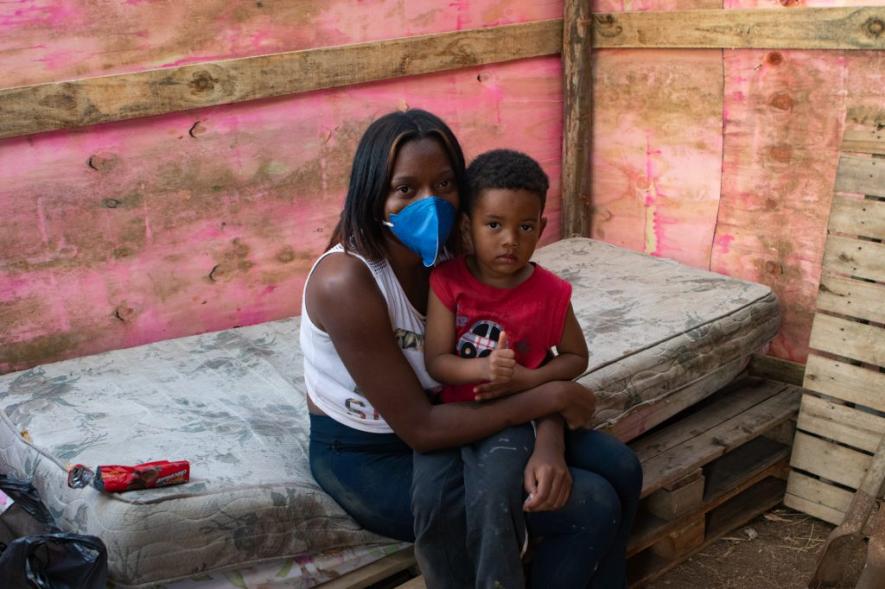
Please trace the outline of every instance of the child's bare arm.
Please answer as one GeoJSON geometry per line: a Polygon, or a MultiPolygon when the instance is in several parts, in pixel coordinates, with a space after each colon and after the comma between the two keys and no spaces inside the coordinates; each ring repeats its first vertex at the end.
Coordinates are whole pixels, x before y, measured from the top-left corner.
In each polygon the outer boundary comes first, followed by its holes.
{"type": "Polygon", "coordinates": [[[559,354],[537,369],[528,369],[519,365],[515,367],[512,379],[508,383],[490,382],[479,385],[475,388],[477,395],[477,400],[486,400],[532,388],[544,383],[557,380],[571,380],[581,375],[587,366],[589,355],[585,338],[570,303],[567,311],[563,334],[557,346],[559,354]]]}
{"type": "Polygon", "coordinates": [[[432,290],[429,297],[424,346],[425,363],[428,373],[437,381],[451,385],[465,384],[488,381],[495,383],[507,383],[512,378],[516,364],[514,352],[506,347],[506,338],[502,333],[502,349],[493,351],[490,356],[483,358],[461,358],[454,353],[455,345],[455,319],[452,312],[441,302],[432,290]]]}

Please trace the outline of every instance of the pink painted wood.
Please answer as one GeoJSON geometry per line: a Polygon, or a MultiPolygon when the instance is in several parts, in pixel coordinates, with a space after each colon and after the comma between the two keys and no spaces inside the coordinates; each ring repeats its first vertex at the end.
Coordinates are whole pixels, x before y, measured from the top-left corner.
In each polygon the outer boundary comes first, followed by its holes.
{"type": "MultiPolygon", "coordinates": [[[[793,51],[789,52],[741,51],[599,51],[595,52],[593,188],[593,236],[630,248],[768,284],[778,293],[784,313],[783,327],[770,349],[775,356],[801,362],[806,358],[813,307],[819,281],[820,263],[847,97],[880,108],[885,100],[883,57],[874,52],[793,51]]],[[[648,0],[597,0],[595,11],[712,8],[716,5],[648,0]]],[[[835,2],[824,0],[725,0],[725,8],[866,5],[870,2],[835,2]]]]}
{"type": "Polygon", "coordinates": [[[0,287],[0,371],[159,340],[297,315],[304,278],[312,260],[322,251],[340,210],[355,143],[372,118],[405,105],[429,109],[449,122],[462,141],[468,157],[493,147],[518,146],[540,160],[553,181],[547,213],[551,223],[544,242],[558,239],[561,118],[560,62],[553,57],[191,112],[0,142],[0,287]]]}
{"type": "MultiPolygon", "coordinates": [[[[768,284],[778,293],[784,315],[783,327],[770,348],[773,355],[799,362],[806,360],[813,312],[820,278],[820,265],[847,102],[881,107],[885,101],[885,60],[880,52],[820,51],[743,51],[725,51],[724,155],[721,203],[710,267],[715,271],[768,284]]],[[[824,0],[783,0],[763,2],[756,0],[726,0],[726,7],[733,8],[856,5],[883,4],[882,0],[874,2],[835,2],[824,0]]]]}
{"type": "Polygon", "coordinates": [[[627,248],[677,260],[698,267],[708,267],[719,198],[722,140],[721,88],[722,84],[720,51],[668,51],[610,50],[595,52],[592,184],[594,209],[592,227],[593,236],[627,248]]]}
{"type": "Polygon", "coordinates": [[[204,0],[197,2],[151,2],[144,0],[109,2],[94,0],[24,0],[0,3],[0,88],[61,80],[289,51],[557,18],[562,16],[562,0],[521,1],[517,0],[455,0],[443,3],[426,0],[325,0],[295,2],[204,0]]]}

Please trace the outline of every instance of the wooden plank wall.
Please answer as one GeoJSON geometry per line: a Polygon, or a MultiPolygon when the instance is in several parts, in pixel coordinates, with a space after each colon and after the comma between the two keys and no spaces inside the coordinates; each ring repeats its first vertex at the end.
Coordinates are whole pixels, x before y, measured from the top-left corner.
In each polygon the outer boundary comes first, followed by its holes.
{"type": "MultiPolygon", "coordinates": [[[[0,140],[0,372],[58,359],[296,314],[307,264],[322,249],[340,205],[352,150],[362,129],[378,114],[407,106],[427,107],[447,119],[462,139],[468,156],[495,146],[518,146],[538,158],[552,177],[547,241],[559,235],[562,114],[561,69],[558,55],[478,67],[473,42],[431,40],[444,54],[427,49],[412,60],[408,43],[390,42],[406,59],[393,69],[378,63],[365,80],[460,67],[451,71],[225,105],[241,96],[211,74],[245,66],[236,60],[207,66],[208,77],[177,68],[253,57],[270,68],[282,61],[308,77],[318,62],[290,53],[315,48],[513,25],[561,37],[562,2],[463,0],[443,5],[427,0],[225,3],[213,0],[198,4],[105,3],[94,0],[34,0],[0,5],[0,135],[79,127],[0,140]],[[105,106],[124,90],[164,93],[168,83],[159,67],[180,76],[193,74],[194,93],[219,92],[194,103],[219,105],[146,118],[88,126],[93,121],[117,121],[146,112],[144,100],[125,94],[115,113],[94,112],[81,93],[91,87],[105,106]],[[48,118],[18,128],[29,100],[48,118]]],[[[883,55],[876,51],[718,50],[718,46],[777,46],[786,35],[799,46],[858,47],[882,46],[880,13],[873,9],[799,12],[802,1],[701,0],[595,0],[594,24],[592,119],[591,207],[581,207],[581,224],[590,223],[591,235],[623,246],[771,285],[781,298],[786,322],[770,351],[781,358],[804,362],[832,179],[847,94],[861,99],[848,124],[883,103],[883,55]],[[748,25],[757,7],[794,12],[748,25]],[[648,18],[623,11],[675,10],[710,9],[648,18]],[[619,49],[650,44],[711,49],[619,49]],[[732,18],[718,9],[751,9],[732,18]]],[[[286,79],[284,88],[263,87],[260,95],[270,96],[312,86],[286,79]]],[[[349,77],[319,67],[331,82],[349,77]]],[[[532,55],[520,41],[514,55],[532,55]]],[[[486,35],[469,33],[482,48],[486,35]]],[[[552,51],[545,41],[534,56],[552,51]]]]}
{"type": "MultiPolygon", "coordinates": [[[[543,164],[552,180],[547,242],[558,236],[561,133],[561,70],[558,55],[507,64],[466,68],[452,72],[170,114],[156,117],[0,140],[0,372],[120,347],[297,315],[303,282],[309,264],[323,248],[340,209],[355,143],[367,124],[379,114],[408,105],[429,109],[450,122],[469,156],[494,147],[519,145],[543,164]]],[[[354,42],[561,18],[561,3],[477,0],[448,3],[409,0],[301,2],[106,3],[93,0],[0,3],[0,88],[354,42]]]]}
{"type": "MultiPolygon", "coordinates": [[[[885,58],[881,51],[803,50],[629,50],[595,49],[592,235],[616,244],[772,286],[781,301],[785,321],[769,352],[781,358],[805,363],[820,269],[820,263],[847,95],[870,107],[885,105],[885,58]]],[[[804,7],[883,5],[879,2],[780,1],[736,0],[597,0],[593,11],[779,8],[786,11],[804,7]]],[[[864,116],[864,108],[857,108],[848,118],[864,116]]]]}

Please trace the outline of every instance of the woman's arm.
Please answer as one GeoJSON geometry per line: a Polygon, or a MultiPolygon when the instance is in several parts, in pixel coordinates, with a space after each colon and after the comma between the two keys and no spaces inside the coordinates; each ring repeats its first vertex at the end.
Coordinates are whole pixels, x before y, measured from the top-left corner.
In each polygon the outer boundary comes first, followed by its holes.
{"type": "Polygon", "coordinates": [[[542,416],[562,412],[571,427],[585,426],[593,416],[595,398],[581,387],[561,382],[548,383],[522,394],[483,404],[469,403],[431,405],[411,367],[395,341],[386,303],[369,270],[361,261],[346,255],[330,255],[317,266],[310,280],[305,296],[312,321],[329,334],[339,354],[359,389],[397,434],[414,449],[423,451],[456,446],[478,440],[509,426],[523,423],[542,416]]]}
{"type": "Polygon", "coordinates": [[[524,504],[524,511],[552,511],[563,507],[570,496],[572,484],[572,478],[565,460],[565,445],[562,419],[558,414],[542,418],[536,422],[536,438],[535,447],[526,465],[524,472],[524,487],[528,496],[524,504]]]}

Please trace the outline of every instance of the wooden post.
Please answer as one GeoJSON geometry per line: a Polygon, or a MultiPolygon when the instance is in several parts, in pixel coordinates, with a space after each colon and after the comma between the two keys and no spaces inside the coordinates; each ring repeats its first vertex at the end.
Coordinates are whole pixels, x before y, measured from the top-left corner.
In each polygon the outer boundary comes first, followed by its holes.
{"type": "Polygon", "coordinates": [[[564,5],[562,62],[563,66],[563,96],[564,112],[561,180],[562,200],[562,237],[590,236],[590,157],[591,135],[592,78],[590,57],[591,53],[591,6],[589,0],[566,0],[564,5]]]}

